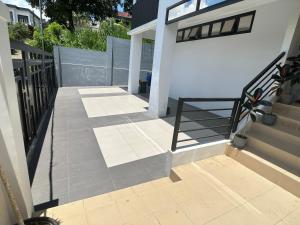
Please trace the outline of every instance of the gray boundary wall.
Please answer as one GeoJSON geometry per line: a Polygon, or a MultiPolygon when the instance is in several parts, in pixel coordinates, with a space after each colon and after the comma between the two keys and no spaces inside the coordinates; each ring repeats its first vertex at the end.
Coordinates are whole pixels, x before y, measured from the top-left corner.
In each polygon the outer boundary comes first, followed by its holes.
{"type": "MultiPolygon", "coordinates": [[[[60,87],[83,86],[101,86],[122,85],[126,86],[128,83],[129,63],[130,49],[130,40],[121,39],[112,37],[107,37],[107,51],[103,52],[84,49],[69,48],[58,46],[54,46],[53,54],[54,54],[56,72],[57,80],[60,87]]],[[[147,73],[151,73],[152,69],[152,65],[154,48],[154,44],[143,44],[142,52],[141,69],[140,79],[145,81],[147,73]]]]}

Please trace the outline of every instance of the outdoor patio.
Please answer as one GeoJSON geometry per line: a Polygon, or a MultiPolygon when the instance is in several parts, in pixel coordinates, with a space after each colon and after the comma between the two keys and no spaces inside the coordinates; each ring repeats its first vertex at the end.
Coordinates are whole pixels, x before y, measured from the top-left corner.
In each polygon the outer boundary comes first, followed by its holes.
{"type": "MultiPolygon", "coordinates": [[[[171,146],[177,101],[170,99],[170,115],[161,119],[151,117],[147,111],[148,103],[146,98],[140,96],[128,94],[125,89],[117,87],[97,87],[89,88],[85,87],[75,88],[60,88],[58,91],[53,112],[50,120],[32,185],[34,204],[41,208],[62,204],[113,191],[169,175],[170,167],[169,151],[171,146]]],[[[192,122],[184,124],[183,128],[190,128],[209,125],[192,122]]],[[[178,145],[178,147],[193,146],[200,143],[193,140],[178,145]]],[[[193,132],[189,134],[180,133],[179,139],[189,138],[199,134],[193,132]]],[[[212,130],[206,130],[205,134],[217,134],[212,130]]],[[[212,141],[211,137],[205,141],[212,141]]]]}
{"type": "Polygon", "coordinates": [[[294,225],[299,224],[300,217],[300,203],[298,198],[290,193],[245,167],[229,157],[222,155],[174,168],[174,172],[181,178],[175,182],[168,178],[163,178],[124,189],[75,202],[46,210],[42,214],[59,220],[62,225],[164,225],[199,225],[203,224],[214,225],[230,225],[235,224],[252,225],[256,224],[267,225],[294,225]]]}

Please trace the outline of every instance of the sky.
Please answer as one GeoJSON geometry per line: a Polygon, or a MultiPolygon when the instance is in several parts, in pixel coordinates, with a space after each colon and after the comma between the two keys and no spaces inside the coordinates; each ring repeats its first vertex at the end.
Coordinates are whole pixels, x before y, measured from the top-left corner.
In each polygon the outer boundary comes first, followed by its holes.
{"type": "MultiPolygon", "coordinates": [[[[7,3],[19,6],[20,7],[28,8],[34,11],[36,15],[38,15],[39,17],[40,13],[39,10],[31,7],[26,0],[1,0],[5,3],[7,3]]],[[[123,11],[123,8],[120,6],[118,6],[118,11],[123,11]]],[[[42,16],[45,17],[45,15],[42,16]]]]}

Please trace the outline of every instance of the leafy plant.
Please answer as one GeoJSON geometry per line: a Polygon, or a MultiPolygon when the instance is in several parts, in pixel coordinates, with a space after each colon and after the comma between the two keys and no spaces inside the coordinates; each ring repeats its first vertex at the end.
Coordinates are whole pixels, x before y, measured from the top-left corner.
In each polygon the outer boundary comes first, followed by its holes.
{"type": "MultiPolygon", "coordinates": [[[[102,51],[105,51],[106,49],[107,36],[111,36],[126,39],[131,38],[126,33],[130,30],[122,23],[116,23],[114,19],[108,19],[100,23],[99,30],[94,30],[90,28],[86,28],[78,29],[73,32],[69,31],[66,27],[55,22],[51,23],[44,31],[44,42],[45,50],[51,52],[54,45],[69,47],[87,49],[102,51]]],[[[33,39],[28,41],[28,45],[29,44],[35,47],[42,48],[42,35],[40,29],[37,28],[34,33],[33,39]]]]}
{"type": "Polygon", "coordinates": [[[291,86],[295,85],[296,83],[300,83],[300,55],[296,57],[289,57],[287,60],[292,64],[286,64],[282,66],[278,65],[277,66],[278,72],[279,70],[279,75],[276,74],[272,75],[272,79],[276,80],[275,86],[271,88],[270,96],[271,95],[275,93],[276,93],[277,97],[281,95],[283,91],[283,86],[285,83],[290,81],[291,86]]]}
{"type": "Polygon", "coordinates": [[[28,27],[28,26],[24,25],[26,24],[20,23],[17,23],[13,24],[9,24],[8,27],[9,32],[9,36],[11,40],[15,40],[24,42],[26,40],[30,38],[32,38],[32,34],[28,27]]]}
{"type": "Polygon", "coordinates": [[[248,111],[243,112],[246,113],[250,112],[249,113],[252,120],[254,123],[257,119],[257,114],[259,113],[263,115],[264,113],[265,115],[265,111],[264,111],[258,107],[263,106],[270,106],[270,104],[273,105],[269,102],[264,100],[259,99],[261,98],[263,93],[263,89],[261,88],[257,88],[254,93],[253,95],[246,93],[247,98],[248,96],[248,101],[243,104],[245,105],[243,105],[248,111]]]}

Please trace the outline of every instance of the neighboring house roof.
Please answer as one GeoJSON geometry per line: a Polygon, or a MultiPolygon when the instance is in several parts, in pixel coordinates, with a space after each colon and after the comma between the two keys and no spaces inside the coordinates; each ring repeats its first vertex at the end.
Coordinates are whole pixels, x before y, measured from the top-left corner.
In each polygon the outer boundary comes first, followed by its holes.
{"type": "Polygon", "coordinates": [[[118,12],[117,15],[117,17],[127,19],[132,19],[132,16],[127,12],[118,12]]]}
{"type": "Polygon", "coordinates": [[[20,10],[27,11],[32,14],[37,18],[40,19],[39,16],[38,16],[34,13],[35,12],[27,8],[21,7],[15,5],[9,4],[5,4],[10,8],[14,8],[20,10]]]}

